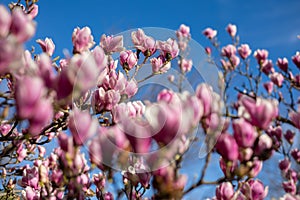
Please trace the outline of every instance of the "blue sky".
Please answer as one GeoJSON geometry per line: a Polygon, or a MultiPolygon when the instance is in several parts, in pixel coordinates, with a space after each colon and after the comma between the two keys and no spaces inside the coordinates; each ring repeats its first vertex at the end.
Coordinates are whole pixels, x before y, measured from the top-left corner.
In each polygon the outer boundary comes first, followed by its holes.
{"type": "MultiPolygon", "coordinates": [[[[204,1],[196,0],[184,0],[163,1],[159,0],[143,1],[132,0],[122,1],[116,0],[110,3],[112,1],[94,0],[75,0],[71,1],[51,0],[39,0],[40,12],[37,18],[38,28],[36,37],[33,41],[38,38],[51,37],[56,44],[57,49],[56,54],[61,56],[63,48],[71,49],[71,36],[73,29],[77,26],[81,27],[86,26],[90,27],[97,43],[102,33],[111,34],[115,34],[130,29],[140,27],[160,27],[172,29],[177,29],[181,23],[188,24],[191,28],[192,37],[205,47],[208,43],[201,33],[208,25],[218,30],[218,38],[224,42],[229,42],[225,29],[227,23],[235,23],[238,27],[238,34],[240,34],[242,42],[249,42],[253,49],[261,48],[265,48],[270,51],[270,55],[274,60],[279,56],[283,56],[290,57],[295,53],[300,44],[300,40],[296,37],[300,32],[300,2],[296,0],[281,1],[277,0],[269,0],[261,1],[257,0],[249,1],[227,0],[204,1]]],[[[5,3],[10,2],[10,0],[0,0],[5,3]]]]}
{"type": "MultiPolygon", "coordinates": [[[[36,39],[48,37],[52,38],[56,45],[56,51],[54,55],[63,55],[63,49],[66,48],[71,52],[72,48],[71,36],[74,28],[79,27],[90,26],[96,42],[99,43],[100,37],[103,33],[110,35],[115,34],[130,29],[142,27],[161,27],[176,30],[183,23],[191,27],[191,34],[194,39],[204,46],[210,45],[201,33],[208,26],[218,30],[218,37],[224,45],[231,40],[224,30],[228,23],[232,23],[238,25],[238,34],[240,35],[242,43],[249,43],[253,51],[258,48],[264,48],[270,51],[270,57],[275,61],[279,57],[284,57],[290,58],[300,48],[300,40],[296,38],[300,33],[300,1],[296,0],[288,0],[284,1],[274,0],[267,0],[261,1],[257,0],[249,1],[227,0],[204,1],[198,0],[177,0],[169,1],[157,0],[145,1],[129,0],[125,1],[81,0],[66,1],[56,0],[39,0],[39,9],[40,13],[36,19],[37,23],[37,35],[27,44],[40,48],[34,42],[36,39]]],[[[0,3],[8,4],[11,0],[0,0],[0,3]]],[[[189,169],[194,167],[188,166],[189,169]]]]}

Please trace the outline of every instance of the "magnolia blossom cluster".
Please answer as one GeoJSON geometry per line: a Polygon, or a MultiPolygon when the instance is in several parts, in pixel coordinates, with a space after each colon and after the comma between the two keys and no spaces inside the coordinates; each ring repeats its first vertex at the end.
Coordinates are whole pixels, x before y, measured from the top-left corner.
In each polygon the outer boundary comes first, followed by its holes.
{"type": "MultiPolygon", "coordinates": [[[[237,43],[233,43],[221,48],[219,53],[221,58],[221,71],[223,71],[223,80],[226,84],[230,84],[230,79],[225,76],[229,73],[236,73],[245,76],[249,84],[250,92],[245,89],[238,94],[238,101],[234,103],[233,107],[238,117],[231,120],[227,120],[221,134],[218,138],[214,149],[221,155],[220,162],[220,166],[227,180],[234,180],[236,176],[239,178],[248,177],[244,183],[239,183],[239,187],[235,188],[232,182],[224,182],[216,188],[216,199],[263,199],[268,195],[267,187],[264,187],[261,181],[254,179],[262,169],[263,161],[270,158],[275,152],[279,153],[288,146],[289,150],[284,153],[285,158],[278,163],[284,179],[282,186],[287,194],[281,199],[299,199],[297,188],[299,177],[298,173],[292,168],[290,158],[293,157],[297,164],[299,156],[297,148],[293,148],[295,133],[289,129],[285,131],[281,125],[285,122],[280,115],[279,110],[279,105],[284,101],[285,105],[292,110],[288,110],[290,119],[289,123],[299,129],[298,109],[296,112],[292,91],[288,90],[291,96],[290,103],[286,102],[283,98],[282,92],[277,91],[282,88],[284,83],[292,85],[290,87],[297,89],[297,80],[298,74],[294,75],[290,66],[289,66],[287,58],[278,58],[276,63],[278,70],[277,72],[269,57],[269,52],[264,49],[259,49],[254,52],[254,56],[258,64],[259,71],[268,76],[270,81],[262,84],[268,93],[270,98],[265,98],[258,96],[257,90],[254,89],[253,84],[259,85],[258,79],[248,72],[249,64],[245,64],[247,69],[244,73],[240,59],[235,55],[238,53],[241,59],[249,61],[249,57],[252,51],[248,44],[243,44],[236,49],[237,43]],[[273,94],[278,93],[278,99],[274,98],[273,94]],[[233,129],[228,129],[231,123],[233,129]],[[278,122],[273,125],[273,121],[278,122]],[[229,60],[226,63],[225,59],[229,60]]],[[[202,33],[211,41],[213,46],[220,47],[216,37],[217,31],[207,27],[202,33]]],[[[234,41],[239,40],[236,36],[236,27],[230,23],[225,29],[234,41]]],[[[298,67],[297,59],[298,53],[292,57],[293,63],[298,67]]],[[[212,51],[210,47],[206,47],[206,53],[212,58],[212,51]]]]}
{"type": "MultiPolygon", "coordinates": [[[[300,87],[300,74],[292,68],[287,58],[278,58],[275,66],[269,56],[269,52],[263,48],[252,52],[256,62],[250,63],[252,50],[248,44],[240,44],[236,25],[230,24],[225,28],[233,43],[221,47],[217,37],[217,31],[209,27],[202,32],[217,50],[205,47],[209,62],[215,64],[219,70],[219,93],[211,86],[205,83],[198,83],[192,92],[185,91],[182,82],[186,75],[193,70],[193,60],[188,57],[191,36],[190,27],[182,24],[172,38],[162,41],[149,36],[141,28],[131,32],[132,49],[125,48],[122,35],[102,35],[98,45],[89,27],[76,27],[70,36],[73,46],[70,54],[66,53],[64,58],[52,58],[55,53],[55,43],[48,37],[36,41],[43,53],[38,54],[23,49],[23,44],[34,35],[36,26],[33,20],[39,11],[35,2],[26,1],[26,6],[21,6],[20,2],[10,5],[11,11],[0,5],[0,74],[4,92],[0,93],[1,102],[0,125],[0,158],[2,185],[7,198],[16,198],[15,191],[21,187],[21,198],[30,200],[47,199],[86,199],[92,197],[108,200],[125,198],[130,199],[147,199],[145,192],[152,187],[153,199],[182,199],[191,191],[206,184],[216,185],[213,199],[222,200],[258,200],[270,197],[269,187],[257,177],[263,168],[264,162],[276,154],[283,155],[277,166],[283,176],[282,189],[285,193],[281,200],[300,199],[299,176],[300,152],[296,138],[300,128],[300,105],[295,93],[300,87]],[[198,181],[190,186],[188,176],[180,171],[186,154],[194,142],[199,140],[197,133],[206,136],[206,158],[198,181]],[[178,91],[166,88],[158,92],[155,101],[139,100],[140,83],[152,77],[168,72],[171,68],[178,70],[179,77],[169,76],[168,81],[177,87],[178,91]],[[206,173],[212,154],[218,154],[220,170],[223,174],[214,181],[207,181],[206,173]],[[141,79],[137,81],[141,67],[150,67],[153,71],[141,79]],[[245,83],[231,88],[233,76],[240,76],[245,83]],[[51,152],[42,145],[48,143],[55,146],[51,152]],[[264,88],[268,93],[260,95],[264,88]],[[171,65],[178,63],[177,69],[171,65]],[[114,181],[121,178],[120,184],[114,181]],[[215,55],[221,59],[216,62],[215,55]]],[[[300,54],[298,51],[291,59],[296,68],[300,68],[300,54]]]]}

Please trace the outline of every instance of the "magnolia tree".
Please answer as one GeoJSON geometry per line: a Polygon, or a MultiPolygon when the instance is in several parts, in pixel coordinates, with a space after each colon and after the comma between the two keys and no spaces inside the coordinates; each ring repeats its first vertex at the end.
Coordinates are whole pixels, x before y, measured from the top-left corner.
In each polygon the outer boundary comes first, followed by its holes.
{"type": "MultiPolygon", "coordinates": [[[[113,36],[102,35],[99,44],[95,43],[89,27],[75,28],[71,38],[73,45],[72,53],[65,53],[65,58],[53,57],[56,44],[49,38],[36,40],[42,50],[40,54],[24,49],[24,45],[35,33],[37,24],[33,21],[38,12],[38,7],[35,2],[27,0],[24,6],[19,3],[11,3],[8,8],[0,5],[0,67],[1,85],[0,134],[1,198],[10,199],[20,198],[29,200],[46,199],[180,199],[184,198],[192,191],[205,185],[215,185],[215,192],[211,198],[219,200],[244,199],[258,200],[272,197],[263,181],[257,178],[265,162],[276,154],[282,159],[277,163],[273,170],[280,170],[282,177],[273,177],[280,181],[285,194],[277,199],[292,200],[300,200],[299,177],[300,151],[297,147],[297,137],[300,127],[300,115],[298,93],[300,86],[300,52],[296,53],[290,61],[286,58],[278,58],[275,65],[268,57],[268,51],[262,49],[254,50],[247,44],[240,44],[236,26],[229,23],[226,29],[233,42],[222,47],[216,37],[217,31],[210,28],[205,29],[203,33],[211,42],[212,47],[200,48],[194,55],[191,46],[193,42],[188,25],[183,25],[168,38],[161,39],[147,33],[146,29],[139,29],[113,36]],[[188,180],[188,174],[182,174],[183,162],[195,143],[202,144],[204,163],[198,170],[199,178],[188,180]],[[212,157],[218,155],[218,167],[224,173],[212,181],[206,178],[212,157]],[[207,65],[203,65],[196,78],[191,75],[198,74],[195,70],[196,61],[202,52],[206,52],[204,59],[207,65]],[[210,77],[206,77],[202,74],[214,67],[218,70],[210,77]],[[212,79],[216,80],[216,85],[210,84],[212,79]],[[188,81],[191,77],[196,85],[188,81]],[[249,61],[253,58],[256,63],[249,61]]],[[[165,30],[156,28],[154,32],[165,30]]]]}

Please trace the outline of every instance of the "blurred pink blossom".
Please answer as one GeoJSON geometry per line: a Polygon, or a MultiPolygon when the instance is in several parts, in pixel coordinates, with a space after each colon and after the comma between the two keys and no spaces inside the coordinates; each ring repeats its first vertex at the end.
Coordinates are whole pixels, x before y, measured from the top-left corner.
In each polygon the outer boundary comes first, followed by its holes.
{"type": "Polygon", "coordinates": [[[204,36],[205,36],[209,39],[213,39],[217,34],[217,31],[210,28],[207,28],[202,32],[204,36]]]}
{"type": "Polygon", "coordinates": [[[93,47],[95,43],[94,40],[93,35],[92,37],[91,31],[89,27],[85,27],[81,29],[78,27],[76,28],[75,28],[72,35],[73,51],[75,53],[81,53],[88,50],[92,47],[93,47]]]}
{"type": "Polygon", "coordinates": [[[44,52],[48,54],[50,56],[52,56],[54,52],[55,48],[55,44],[53,42],[51,38],[46,37],[45,40],[41,40],[41,39],[36,40],[36,41],[41,47],[43,51],[44,52]]]}

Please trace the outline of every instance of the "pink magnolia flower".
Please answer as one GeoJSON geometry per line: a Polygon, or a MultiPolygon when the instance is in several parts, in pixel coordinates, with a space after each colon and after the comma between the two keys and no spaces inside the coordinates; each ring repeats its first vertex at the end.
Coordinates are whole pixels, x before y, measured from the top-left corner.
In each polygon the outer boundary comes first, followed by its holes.
{"type": "Polygon", "coordinates": [[[292,58],[293,63],[300,69],[300,52],[296,52],[296,53],[292,58]]]}
{"type": "Polygon", "coordinates": [[[289,116],[292,122],[296,128],[300,129],[300,114],[299,110],[300,112],[300,106],[298,109],[298,112],[292,111],[290,111],[289,116]]]}
{"type": "Polygon", "coordinates": [[[208,56],[210,56],[212,52],[212,49],[209,47],[205,47],[205,51],[208,56]]]}
{"type": "Polygon", "coordinates": [[[94,174],[93,177],[93,181],[96,186],[98,190],[100,190],[104,189],[106,183],[106,179],[105,174],[104,176],[101,172],[98,174],[94,174]]]}
{"type": "Polygon", "coordinates": [[[263,50],[259,49],[254,52],[254,56],[256,59],[259,65],[260,65],[266,60],[267,60],[269,54],[267,50],[263,49],[261,49],[263,50]]]}
{"type": "Polygon", "coordinates": [[[104,200],[114,200],[113,194],[109,192],[106,192],[104,195],[104,200]]]}
{"type": "Polygon", "coordinates": [[[279,199],[282,200],[300,200],[300,195],[293,195],[288,193],[286,194],[281,198],[279,199]]]}
{"type": "Polygon", "coordinates": [[[63,171],[62,171],[58,169],[54,169],[53,171],[52,169],[52,173],[50,177],[50,180],[54,182],[56,185],[61,186],[63,184],[64,174],[63,176],[63,171]]]}
{"type": "Polygon", "coordinates": [[[182,37],[189,38],[190,36],[190,27],[183,24],[181,24],[179,30],[176,31],[177,38],[178,37],[182,37]]]}
{"type": "Polygon", "coordinates": [[[107,56],[106,56],[104,51],[100,46],[96,46],[93,50],[92,53],[94,57],[95,61],[97,65],[100,70],[100,72],[104,71],[104,70],[106,67],[108,63],[107,56]]]}
{"type": "Polygon", "coordinates": [[[47,54],[44,53],[37,57],[38,70],[37,74],[42,78],[46,87],[50,88],[54,88],[55,80],[55,74],[53,69],[51,60],[47,54]]]}
{"type": "Polygon", "coordinates": [[[230,200],[232,199],[235,192],[234,193],[234,189],[231,183],[229,182],[224,182],[220,184],[216,189],[216,196],[218,200],[230,200]]]}
{"type": "Polygon", "coordinates": [[[130,98],[134,96],[137,92],[138,91],[138,87],[137,82],[133,79],[128,82],[126,84],[124,93],[121,94],[126,94],[128,98],[130,98]]]}
{"type": "Polygon", "coordinates": [[[76,28],[75,28],[72,35],[73,51],[75,53],[81,53],[88,50],[92,47],[93,47],[95,43],[94,40],[93,35],[92,37],[91,31],[89,27],[85,27],[81,29],[78,27],[76,28]]]}
{"type": "Polygon", "coordinates": [[[16,149],[17,156],[17,160],[20,162],[22,162],[27,155],[27,150],[23,147],[23,143],[21,143],[20,145],[19,143],[17,150],[16,149]]]}
{"type": "Polygon", "coordinates": [[[168,71],[171,67],[171,63],[169,62],[167,62],[166,64],[164,56],[161,55],[156,58],[152,58],[151,57],[150,62],[152,66],[152,72],[155,73],[164,73],[168,71]]]}
{"type": "Polygon", "coordinates": [[[136,153],[148,153],[150,149],[151,145],[152,138],[151,137],[151,131],[149,123],[146,121],[139,120],[135,118],[129,118],[122,120],[121,124],[122,126],[122,130],[125,134],[127,139],[128,139],[130,144],[132,148],[132,151],[136,153]]]}
{"type": "Polygon", "coordinates": [[[179,53],[179,47],[177,41],[173,39],[170,38],[166,41],[157,41],[157,48],[161,50],[164,55],[165,59],[168,61],[169,61],[176,57],[179,53]]]}
{"type": "Polygon", "coordinates": [[[279,165],[280,170],[284,172],[286,172],[290,169],[291,165],[291,163],[288,157],[286,157],[282,160],[280,160],[279,165]]]}
{"type": "Polygon", "coordinates": [[[266,129],[268,128],[273,119],[277,117],[278,113],[278,102],[275,100],[270,100],[261,98],[257,98],[256,100],[247,96],[243,96],[240,100],[241,104],[242,104],[246,111],[245,116],[248,121],[253,125],[265,130],[266,129]]]}
{"type": "Polygon", "coordinates": [[[236,33],[237,33],[237,29],[236,25],[231,24],[228,24],[227,28],[226,26],[226,30],[231,37],[235,37],[236,33]]]}
{"type": "Polygon", "coordinates": [[[39,8],[37,4],[33,4],[29,9],[27,15],[32,19],[34,19],[38,14],[39,9],[37,8],[39,8]]]}
{"type": "Polygon", "coordinates": [[[295,182],[299,181],[298,180],[298,172],[293,169],[289,169],[285,175],[285,178],[292,180],[295,182]]]}
{"type": "Polygon", "coordinates": [[[39,78],[37,77],[33,77],[25,76],[21,79],[20,79],[16,85],[16,102],[17,110],[19,117],[24,118],[29,118],[35,115],[36,107],[36,106],[44,94],[45,92],[43,81],[39,78]]]}
{"type": "Polygon", "coordinates": [[[220,157],[219,164],[222,171],[226,177],[230,177],[234,175],[234,171],[238,168],[238,160],[230,161],[226,161],[226,163],[223,157],[220,157]],[[227,162],[231,162],[231,164],[227,164],[227,162]]]}
{"type": "Polygon", "coordinates": [[[22,43],[26,41],[34,35],[35,31],[35,25],[29,16],[24,13],[21,9],[22,8],[14,8],[12,12],[12,22],[10,27],[10,31],[17,39],[20,43],[22,43]]]}
{"type": "Polygon", "coordinates": [[[252,178],[257,176],[260,172],[261,171],[263,166],[263,162],[256,157],[255,157],[253,161],[252,162],[248,162],[247,164],[250,168],[251,169],[248,174],[248,176],[252,178]]]}
{"type": "Polygon", "coordinates": [[[112,70],[107,74],[103,80],[101,85],[100,86],[102,87],[106,90],[114,89],[114,90],[118,91],[123,94],[124,91],[126,87],[127,83],[127,81],[123,73],[122,72],[118,72],[117,74],[116,70],[112,70]]]}
{"type": "Polygon", "coordinates": [[[36,40],[36,41],[41,47],[43,51],[44,52],[48,54],[50,56],[52,56],[54,52],[55,48],[55,44],[53,42],[51,38],[46,37],[45,40],[41,40],[41,39],[36,40]]]}
{"type": "Polygon", "coordinates": [[[183,121],[181,120],[183,116],[180,106],[176,105],[176,106],[168,104],[163,101],[161,101],[158,105],[154,105],[150,106],[146,109],[146,117],[151,125],[153,138],[159,143],[165,145],[169,144],[172,140],[174,140],[182,135],[182,127],[180,126],[184,126],[183,121]]]}
{"type": "Polygon", "coordinates": [[[217,31],[210,28],[207,28],[202,32],[204,36],[205,36],[209,39],[213,39],[217,34],[217,31]]]}
{"type": "Polygon", "coordinates": [[[296,86],[299,87],[300,85],[300,74],[295,75],[297,76],[292,76],[294,75],[290,72],[290,78],[294,81],[296,86]]]}
{"type": "Polygon", "coordinates": [[[171,103],[173,99],[174,97],[175,99],[174,95],[177,95],[171,90],[163,89],[157,96],[157,101],[165,101],[167,103],[171,103]]]}
{"type": "Polygon", "coordinates": [[[38,145],[38,148],[37,146],[39,153],[39,157],[44,157],[46,152],[46,148],[44,146],[38,145]]]}
{"type": "Polygon", "coordinates": [[[268,187],[264,187],[263,183],[259,180],[254,180],[252,179],[242,185],[241,190],[240,190],[242,194],[244,194],[247,199],[256,200],[262,200],[267,196],[268,192],[268,187]]]}
{"type": "MultiPolygon", "coordinates": [[[[187,96],[181,97],[183,102],[182,105],[184,109],[183,114],[185,116],[190,116],[185,118],[188,120],[191,124],[189,124],[193,127],[197,126],[198,125],[200,120],[203,116],[204,110],[202,102],[198,97],[191,95],[188,94],[187,96]]],[[[187,130],[188,132],[189,130],[189,126],[188,124],[187,130]]]]}
{"type": "Polygon", "coordinates": [[[269,76],[272,82],[279,87],[281,87],[284,80],[284,78],[282,74],[277,72],[275,72],[273,73],[269,76]]]}
{"type": "Polygon", "coordinates": [[[277,62],[276,63],[279,68],[283,71],[287,73],[288,71],[288,62],[287,58],[278,58],[277,62]]]}
{"type": "Polygon", "coordinates": [[[265,60],[263,61],[262,61],[260,65],[261,65],[261,68],[262,72],[263,72],[267,75],[271,74],[269,73],[274,73],[275,71],[274,72],[273,64],[271,60],[265,60]]]}
{"type": "Polygon", "coordinates": [[[136,30],[138,31],[133,31],[131,34],[132,41],[136,48],[140,50],[144,55],[149,57],[150,56],[155,53],[156,49],[156,43],[154,39],[152,37],[145,35],[144,31],[141,29],[136,30]]]}
{"type": "Polygon", "coordinates": [[[89,112],[85,111],[81,111],[75,108],[73,112],[70,115],[68,125],[73,137],[74,143],[77,145],[82,145],[91,137],[95,134],[98,126],[97,127],[97,122],[92,118],[89,112]]]}
{"type": "Polygon", "coordinates": [[[289,129],[288,129],[284,135],[284,137],[288,142],[289,144],[293,144],[294,139],[295,135],[295,132],[294,132],[289,129]]]}
{"type": "Polygon", "coordinates": [[[76,99],[87,92],[90,89],[95,86],[96,86],[98,78],[100,71],[92,54],[93,53],[83,52],[80,54],[76,54],[70,59],[68,67],[63,68],[56,81],[56,88],[57,96],[59,100],[63,99],[67,99],[71,97],[74,99],[76,99]],[[65,87],[60,87],[63,85],[65,87]]]}
{"type": "Polygon", "coordinates": [[[43,99],[39,99],[39,100],[35,106],[34,110],[32,110],[33,114],[32,115],[29,119],[30,124],[29,128],[29,132],[30,132],[32,136],[37,136],[40,132],[51,120],[53,116],[53,110],[52,101],[53,100],[41,98],[43,99]],[[36,112],[40,113],[37,115],[33,113],[38,113],[36,112]]]}
{"type": "Polygon", "coordinates": [[[265,160],[271,156],[272,152],[272,148],[273,142],[271,138],[266,134],[262,134],[258,139],[258,141],[255,147],[254,148],[254,154],[258,156],[260,159],[265,160]]]}
{"type": "Polygon", "coordinates": [[[40,199],[39,192],[37,192],[31,187],[27,186],[24,191],[23,189],[22,192],[22,198],[28,200],[38,200],[40,199]]]}
{"type": "Polygon", "coordinates": [[[21,62],[22,62],[23,49],[21,44],[18,43],[14,37],[2,38],[0,36],[0,74],[4,74],[10,72],[14,72],[20,69],[23,65],[21,62]]]}
{"type": "Polygon", "coordinates": [[[108,111],[112,110],[115,105],[120,101],[121,97],[120,93],[118,91],[112,90],[105,91],[101,86],[99,89],[93,92],[92,101],[92,105],[93,105],[96,112],[99,113],[104,110],[108,111]]]}
{"type": "Polygon", "coordinates": [[[212,87],[204,83],[201,84],[199,84],[196,89],[196,93],[195,93],[197,97],[201,100],[203,105],[204,111],[203,115],[206,116],[211,113],[211,108],[213,101],[213,92],[212,87]]]}
{"type": "Polygon", "coordinates": [[[300,150],[297,148],[296,148],[292,150],[291,153],[292,156],[297,163],[300,163],[300,150]]]}
{"type": "Polygon", "coordinates": [[[284,181],[282,184],[282,186],[285,191],[285,192],[289,193],[293,195],[295,195],[297,191],[297,186],[295,182],[291,179],[292,180],[284,181]]]}
{"type": "Polygon", "coordinates": [[[3,38],[7,36],[8,35],[12,20],[11,17],[11,15],[3,5],[0,5],[0,37],[4,37],[3,38]]]}
{"type": "MultiPolygon", "coordinates": [[[[68,136],[67,134],[63,132],[59,132],[57,139],[58,137],[58,143],[62,151],[67,152],[71,155],[73,156],[75,151],[75,147],[74,145],[73,138],[68,136]]],[[[55,159],[56,159],[56,156],[53,155],[52,158],[55,159]]],[[[61,152],[58,153],[61,154],[61,152]]]]}
{"type": "Polygon", "coordinates": [[[104,33],[101,37],[100,46],[102,47],[106,54],[108,54],[116,52],[120,52],[124,50],[123,43],[123,36],[106,36],[104,33]]]}
{"type": "Polygon", "coordinates": [[[233,68],[231,63],[229,62],[231,61],[226,61],[223,59],[220,60],[220,61],[222,65],[223,68],[227,71],[228,70],[232,70],[233,68]]]}
{"type": "Polygon", "coordinates": [[[23,171],[23,174],[22,179],[21,179],[19,184],[23,187],[29,186],[30,187],[34,189],[39,189],[39,174],[38,167],[35,167],[35,166],[31,168],[30,169],[28,165],[23,171]]]}
{"type": "Polygon", "coordinates": [[[238,48],[238,52],[242,59],[245,59],[251,55],[251,51],[252,52],[248,44],[241,44],[240,48],[239,46],[238,48]]]}
{"type": "Polygon", "coordinates": [[[89,145],[89,153],[91,162],[97,165],[100,169],[104,169],[104,165],[111,166],[113,157],[116,154],[121,150],[123,150],[128,149],[129,145],[129,142],[122,130],[122,127],[119,125],[118,125],[110,127],[106,128],[107,127],[101,127],[99,130],[98,135],[94,138],[93,139],[89,145]]]}
{"type": "Polygon", "coordinates": [[[2,124],[0,126],[0,133],[2,136],[6,136],[9,132],[11,129],[11,125],[8,123],[2,122],[2,124]]]}
{"type": "Polygon", "coordinates": [[[252,147],[258,135],[253,126],[242,118],[236,120],[234,120],[233,123],[234,136],[238,145],[241,147],[252,147]]]}
{"type": "Polygon", "coordinates": [[[192,60],[182,59],[181,62],[179,60],[178,63],[181,69],[181,71],[186,73],[187,72],[191,71],[193,64],[192,60]]]}
{"type": "Polygon", "coordinates": [[[233,69],[235,69],[240,63],[240,58],[238,56],[234,55],[229,58],[230,60],[230,64],[231,64],[233,69]]]}
{"type": "Polygon", "coordinates": [[[127,51],[122,51],[120,54],[120,63],[123,67],[126,70],[130,70],[136,65],[138,60],[136,54],[137,53],[135,53],[130,50],[125,50],[127,51]]]}
{"type": "Polygon", "coordinates": [[[267,82],[263,84],[264,87],[268,93],[269,94],[271,94],[273,90],[274,83],[272,82],[267,82]]]}
{"type": "Polygon", "coordinates": [[[112,111],[113,117],[114,122],[117,123],[121,121],[122,120],[127,120],[129,116],[130,118],[141,117],[145,112],[145,105],[140,101],[134,101],[132,102],[122,103],[118,104],[114,107],[112,111]]]}
{"type": "Polygon", "coordinates": [[[234,137],[231,135],[227,133],[222,133],[218,138],[217,142],[215,147],[216,147],[217,152],[226,160],[228,160],[233,161],[238,159],[238,155],[239,151],[238,150],[238,146],[234,137]]]}
{"type": "Polygon", "coordinates": [[[282,127],[280,126],[275,126],[277,127],[270,126],[268,130],[265,132],[272,138],[273,144],[273,148],[275,149],[279,149],[280,145],[281,147],[282,141],[282,127]]]}

